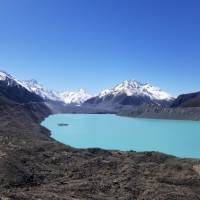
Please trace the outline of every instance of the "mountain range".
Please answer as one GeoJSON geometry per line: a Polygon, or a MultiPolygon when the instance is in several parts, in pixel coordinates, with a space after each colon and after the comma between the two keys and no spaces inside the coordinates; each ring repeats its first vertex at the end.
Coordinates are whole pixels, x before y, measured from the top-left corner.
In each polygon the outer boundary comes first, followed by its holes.
{"type": "Polygon", "coordinates": [[[81,89],[80,90],[71,92],[67,91],[60,92],[47,89],[40,83],[39,83],[35,80],[34,79],[22,81],[17,79],[11,75],[3,71],[0,71],[0,79],[1,85],[8,86],[8,88],[19,87],[24,89],[24,91],[29,91],[30,93],[31,94],[36,96],[39,98],[44,100],[45,101],[51,101],[63,103],[67,105],[80,105],[88,99],[92,97],[92,95],[88,94],[85,90],[81,89]]]}
{"type": "Polygon", "coordinates": [[[3,71],[0,71],[0,95],[4,95],[10,99],[14,98],[14,100],[20,103],[35,102],[40,102],[44,101],[56,105],[69,106],[80,106],[89,108],[90,107],[112,110],[119,108],[128,106],[135,107],[146,105],[152,105],[162,107],[200,107],[200,92],[193,93],[189,94],[180,95],[178,98],[174,98],[173,96],[157,87],[153,86],[148,83],[142,83],[138,81],[134,80],[126,80],[119,84],[109,89],[102,90],[98,95],[92,95],[81,89],[77,91],[64,91],[60,92],[47,89],[44,86],[33,79],[31,80],[22,81],[17,79],[11,75],[3,71]]]}
{"type": "Polygon", "coordinates": [[[32,79],[33,80],[24,81],[20,81],[21,85],[25,87],[27,90],[36,94],[43,98],[44,100],[48,100],[61,102],[65,104],[76,105],[80,105],[88,99],[91,98],[91,95],[86,92],[85,90],[81,89],[77,91],[71,91],[73,92],[65,91],[61,92],[55,91],[50,90],[45,88],[42,84],[38,83],[36,80],[32,79]]]}
{"type": "Polygon", "coordinates": [[[132,105],[136,106],[144,104],[152,104],[164,106],[170,105],[174,99],[171,95],[163,91],[157,87],[155,87],[147,83],[143,84],[135,80],[126,80],[121,83],[110,89],[106,89],[95,96],[88,93],[85,90],[81,89],[77,91],[70,91],[72,92],[66,91],[60,92],[47,89],[44,86],[33,79],[24,81],[18,80],[14,77],[4,71],[0,71],[0,80],[4,82],[9,86],[21,87],[27,90],[33,95],[37,95],[45,101],[49,101],[58,102],[68,105],[84,105],[89,106],[108,107],[111,105],[132,105]]]}

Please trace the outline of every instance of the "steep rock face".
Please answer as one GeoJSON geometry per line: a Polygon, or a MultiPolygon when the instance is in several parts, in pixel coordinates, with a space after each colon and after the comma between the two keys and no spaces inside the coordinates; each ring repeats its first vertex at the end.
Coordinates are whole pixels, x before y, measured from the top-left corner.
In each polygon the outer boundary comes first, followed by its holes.
{"type": "Polygon", "coordinates": [[[172,107],[200,107],[200,92],[196,92],[196,93],[185,94],[181,95],[176,99],[172,105],[172,107]]]}
{"type": "Polygon", "coordinates": [[[139,106],[145,104],[152,104],[157,105],[166,106],[171,104],[174,98],[172,96],[156,87],[153,86],[149,84],[143,84],[139,82],[134,80],[131,80],[127,81],[127,80],[111,89],[108,89],[101,92],[98,96],[88,99],[85,103],[85,105],[93,105],[97,106],[99,105],[104,107],[108,107],[118,105],[128,105],[139,106]]]}

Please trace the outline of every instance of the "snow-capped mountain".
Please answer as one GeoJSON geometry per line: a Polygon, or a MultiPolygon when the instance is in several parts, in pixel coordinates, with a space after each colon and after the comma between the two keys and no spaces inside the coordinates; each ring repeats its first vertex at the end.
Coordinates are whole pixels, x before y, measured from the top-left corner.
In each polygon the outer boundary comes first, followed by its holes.
{"type": "Polygon", "coordinates": [[[62,92],[59,94],[60,98],[63,101],[67,104],[75,104],[80,105],[93,96],[89,94],[84,90],[82,89],[79,90],[74,92],[62,92]]]}
{"type": "Polygon", "coordinates": [[[0,71],[0,81],[5,83],[6,85],[7,83],[7,86],[21,85],[17,79],[6,72],[4,71],[0,71]]]}
{"type": "Polygon", "coordinates": [[[34,80],[24,81],[20,81],[3,71],[0,71],[0,80],[1,84],[3,84],[7,86],[11,86],[22,87],[29,92],[35,95],[41,97],[45,101],[50,101],[59,102],[70,105],[101,105],[105,106],[110,105],[108,106],[119,105],[134,105],[136,106],[144,104],[169,105],[175,99],[171,95],[157,87],[155,87],[147,83],[143,84],[135,80],[126,80],[121,83],[110,89],[107,89],[101,92],[97,96],[93,96],[87,93],[85,90],[81,89],[77,91],[70,92],[68,91],[60,92],[54,91],[47,89],[41,84],[34,80]]]}
{"type": "Polygon", "coordinates": [[[0,71],[0,81],[4,81],[8,78],[11,78],[11,76],[5,72],[4,71],[0,71]]]}
{"type": "Polygon", "coordinates": [[[60,102],[66,104],[80,105],[85,101],[92,97],[92,95],[88,94],[85,90],[81,89],[77,91],[70,92],[66,91],[62,92],[53,91],[45,88],[42,84],[33,79],[24,81],[20,81],[18,80],[14,77],[7,73],[3,71],[0,71],[0,80],[2,83],[3,84],[7,86],[13,86],[22,87],[29,92],[39,96],[40,97],[45,101],[51,100],[50,101],[60,102]]]}
{"type": "Polygon", "coordinates": [[[147,83],[141,83],[135,80],[126,80],[121,83],[110,89],[107,89],[99,93],[99,95],[90,99],[85,102],[88,104],[98,105],[101,104],[109,104],[114,105],[112,104],[127,105],[134,105],[151,104],[155,104],[160,105],[165,104],[170,102],[174,99],[171,95],[166,92],[162,91],[159,87],[155,87],[147,83]]]}
{"type": "Polygon", "coordinates": [[[119,84],[113,88],[102,91],[99,95],[99,97],[103,97],[109,95],[113,95],[115,96],[121,94],[125,94],[128,96],[134,96],[132,95],[139,96],[148,96],[150,99],[155,100],[169,100],[173,97],[171,95],[166,92],[162,91],[160,88],[156,87],[153,86],[147,83],[144,84],[139,82],[135,80],[126,80],[119,84]]]}
{"type": "Polygon", "coordinates": [[[55,92],[51,90],[46,89],[42,84],[37,82],[36,80],[32,79],[31,80],[21,81],[20,82],[27,90],[36,94],[43,98],[44,100],[61,101],[62,101],[59,96],[59,93],[55,92]]]}
{"type": "Polygon", "coordinates": [[[46,89],[43,85],[37,82],[36,80],[32,79],[33,80],[24,81],[20,81],[23,86],[28,90],[40,96],[45,100],[57,101],[62,102],[66,104],[80,105],[87,100],[93,96],[89,94],[85,91],[86,90],[81,89],[77,91],[69,92],[68,91],[60,92],[50,90],[46,89]]]}
{"type": "Polygon", "coordinates": [[[7,73],[3,71],[0,71],[0,96],[1,94],[9,99],[19,103],[36,102],[41,102],[43,101],[41,97],[32,92],[28,91],[21,83],[20,81],[19,81],[14,77],[7,73]]]}

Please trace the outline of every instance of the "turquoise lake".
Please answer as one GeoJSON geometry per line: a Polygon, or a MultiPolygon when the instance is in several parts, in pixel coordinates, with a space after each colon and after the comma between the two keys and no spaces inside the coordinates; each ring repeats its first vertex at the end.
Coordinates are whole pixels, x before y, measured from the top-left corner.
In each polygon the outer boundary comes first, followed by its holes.
{"type": "Polygon", "coordinates": [[[127,150],[142,151],[157,151],[181,157],[187,157],[200,158],[200,122],[192,121],[170,120],[144,119],[123,117],[110,114],[59,114],[57,115],[51,115],[42,122],[42,125],[48,128],[52,133],[52,137],[61,142],[68,145],[79,148],[86,148],[97,147],[107,149],[127,150]],[[67,126],[59,126],[58,123],[65,123],[70,124],[67,126]]]}

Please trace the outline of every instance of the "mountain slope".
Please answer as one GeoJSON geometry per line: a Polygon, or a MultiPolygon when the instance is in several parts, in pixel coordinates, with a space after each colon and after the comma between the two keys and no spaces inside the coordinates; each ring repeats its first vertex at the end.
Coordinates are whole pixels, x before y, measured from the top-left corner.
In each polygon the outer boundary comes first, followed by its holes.
{"type": "Polygon", "coordinates": [[[144,84],[134,80],[126,80],[111,89],[103,90],[98,96],[91,98],[85,102],[85,104],[90,105],[99,105],[103,106],[120,105],[132,105],[137,106],[145,104],[167,105],[172,102],[174,98],[172,96],[156,87],[153,86],[149,84],[144,84]]]}
{"type": "Polygon", "coordinates": [[[180,95],[174,102],[172,105],[172,107],[200,107],[200,92],[195,92],[197,93],[192,93],[180,95]]]}
{"type": "Polygon", "coordinates": [[[43,85],[37,82],[36,80],[32,79],[31,80],[21,81],[20,82],[25,88],[31,92],[32,92],[38,95],[45,100],[59,101],[63,101],[60,98],[58,93],[51,90],[46,89],[43,85]]]}
{"type": "Polygon", "coordinates": [[[7,72],[0,71],[0,95],[6,97],[10,100],[12,100],[19,103],[37,102],[42,102],[43,100],[41,97],[34,93],[29,91],[24,87],[20,84],[21,83],[14,78],[14,77],[9,74],[5,73],[7,72]]]}
{"type": "Polygon", "coordinates": [[[38,95],[44,99],[46,101],[52,101],[61,102],[68,105],[81,105],[83,102],[92,97],[92,95],[88,94],[85,90],[81,89],[77,91],[69,92],[68,91],[60,92],[50,90],[46,89],[43,85],[37,82],[36,80],[32,79],[33,80],[24,81],[20,81],[21,84],[28,90],[38,95]]]}

